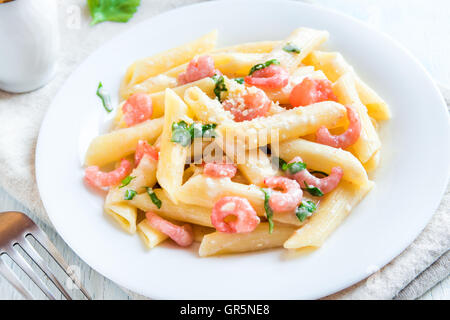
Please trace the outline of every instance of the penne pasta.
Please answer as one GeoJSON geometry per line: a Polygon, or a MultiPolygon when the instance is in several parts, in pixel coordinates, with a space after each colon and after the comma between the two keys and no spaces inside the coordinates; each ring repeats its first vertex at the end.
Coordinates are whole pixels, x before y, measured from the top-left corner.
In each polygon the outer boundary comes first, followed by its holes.
{"type": "Polygon", "coordinates": [[[308,223],[300,228],[284,243],[284,247],[288,249],[298,249],[304,247],[320,247],[328,236],[338,227],[349,213],[372,188],[374,184],[371,180],[365,185],[359,186],[346,182],[342,181],[337,189],[333,191],[322,200],[318,209],[313,215],[308,223]]]}
{"type": "Polygon", "coordinates": [[[361,127],[362,127],[360,136],[356,143],[351,146],[349,150],[363,163],[367,162],[381,147],[381,142],[369,116],[366,108],[360,101],[355,87],[353,75],[351,73],[347,73],[339,78],[333,85],[333,90],[338,98],[338,101],[342,103],[342,104],[351,105],[355,107],[358,113],[361,123],[361,127]]]}
{"type": "Polygon", "coordinates": [[[115,202],[108,197],[110,195],[109,193],[105,201],[104,208],[105,213],[114,219],[122,229],[126,231],[131,234],[135,234],[136,230],[137,209],[132,205],[125,203],[119,203],[115,202]]]}
{"type": "Polygon", "coordinates": [[[146,140],[150,143],[154,142],[162,132],[163,122],[163,118],[156,118],[158,119],[148,120],[132,127],[120,129],[111,132],[94,138],[87,151],[85,158],[85,165],[89,166],[93,165],[102,166],[119,160],[134,153],[139,140],[146,140]]]}
{"type": "Polygon", "coordinates": [[[142,220],[137,226],[137,232],[148,249],[152,249],[153,248],[167,239],[169,239],[167,235],[154,228],[150,226],[146,219],[142,220]]]}
{"type": "Polygon", "coordinates": [[[166,89],[165,97],[166,113],[164,117],[164,125],[162,133],[161,143],[157,171],[157,179],[160,186],[164,188],[172,201],[176,204],[178,203],[177,197],[177,193],[182,184],[184,168],[189,149],[177,143],[172,142],[172,124],[182,120],[188,120],[188,108],[180,97],[170,89],[166,89]]]}
{"type": "Polygon", "coordinates": [[[179,221],[183,221],[209,227],[212,227],[210,216],[211,214],[211,209],[195,205],[188,205],[181,202],[176,204],[170,200],[170,198],[164,190],[158,189],[154,189],[153,191],[161,202],[161,208],[158,208],[152,201],[148,194],[145,193],[136,195],[129,203],[134,206],[145,212],[152,211],[165,218],[179,221]]]}
{"type": "Polygon", "coordinates": [[[260,41],[258,42],[252,42],[235,45],[230,46],[222,48],[216,49],[212,52],[225,53],[235,52],[238,53],[268,53],[272,51],[275,47],[280,45],[281,41],[260,41]]]}
{"type": "Polygon", "coordinates": [[[312,65],[316,68],[323,71],[329,80],[333,82],[337,81],[341,76],[347,73],[353,74],[357,91],[360,99],[367,109],[370,116],[377,120],[386,120],[391,118],[391,112],[386,102],[371,88],[367,84],[361,80],[352,67],[348,64],[340,53],[333,52],[313,51],[305,60],[306,64],[312,65]]]}
{"type": "Polygon", "coordinates": [[[298,28],[292,32],[290,36],[279,44],[269,55],[271,59],[275,58],[279,61],[282,67],[283,67],[291,73],[299,66],[302,61],[311,51],[315,49],[328,39],[329,35],[327,31],[321,31],[308,28],[298,28]],[[288,44],[296,47],[299,51],[299,53],[293,52],[289,52],[284,49],[288,44]]]}
{"type": "Polygon", "coordinates": [[[127,91],[129,87],[141,82],[151,77],[156,76],[176,66],[186,63],[197,55],[210,51],[215,47],[217,39],[217,30],[213,30],[213,31],[191,42],[144,59],[139,60],[133,63],[128,69],[121,84],[120,93],[123,98],[128,95],[127,91]]]}
{"type": "Polygon", "coordinates": [[[340,104],[330,101],[326,101],[307,106],[294,108],[271,116],[253,119],[253,120],[236,123],[229,122],[223,123],[219,126],[217,131],[228,140],[236,139],[238,144],[245,147],[246,149],[264,146],[271,143],[272,137],[277,136],[280,142],[290,139],[310,134],[315,133],[320,126],[325,126],[329,128],[342,126],[345,120],[346,109],[340,104]]]}
{"type": "Polygon", "coordinates": [[[261,250],[279,247],[291,236],[295,229],[294,227],[288,226],[276,225],[272,234],[268,233],[269,225],[265,222],[259,224],[254,231],[247,233],[240,233],[230,234],[218,232],[211,233],[204,236],[199,249],[199,255],[203,257],[220,254],[235,253],[261,250]]]}
{"type": "Polygon", "coordinates": [[[347,151],[327,146],[299,138],[294,140],[284,142],[279,145],[279,157],[280,157],[287,162],[291,161],[295,156],[300,156],[310,169],[322,171],[330,173],[332,168],[337,166],[343,168],[343,179],[358,185],[362,185],[368,183],[368,177],[366,171],[357,158],[347,151]]]}

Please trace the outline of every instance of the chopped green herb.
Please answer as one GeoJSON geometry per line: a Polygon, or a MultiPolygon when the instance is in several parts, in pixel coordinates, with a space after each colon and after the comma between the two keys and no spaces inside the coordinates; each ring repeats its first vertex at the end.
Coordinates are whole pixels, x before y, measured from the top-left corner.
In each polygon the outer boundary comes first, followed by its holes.
{"type": "Polygon", "coordinates": [[[135,190],[129,189],[127,190],[126,191],[124,196],[124,200],[131,200],[136,196],[137,192],[135,190]]]}
{"type": "Polygon", "coordinates": [[[276,59],[272,59],[270,60],[269,60],[264,63],[258,64],[253,66],[250,70],[249,75],[252,75],[255,71],[263,69],[273,64],[275,65],[279,65],[281,63],[276,59]]]}
{"type": "Polygon", "coordinates": [[[140,0],[86,0],[92,17],[91,25],[106,21],[127,22],[134,14],[137,10],[137,8],[140,4],[140,0]]]}
{"type": "Polygon", "coordinates": [[[264,206],[266,214],[267,219],[269,224],[269,233],[272,233],[273,231],[274,226],[272,218],[273,216],[273,211],[270,207],[269,202],[271,191],[270,189],[265,188],[261,188],[261,190],[264,194],[264,206]]]}
{"type": "Polygon", "coordinates": [[[185,147],[191,144],[191,135],[189,131],[186,129],[178,128],[174,130],[172,128],[172,136],[171,141],[177,143],[178,143],[184,147],[185,147]]]}
{"type": "Polygon", "coordinates": [[[318,171],[316,170],[314,171],[310,171],[311,174],[319,174],[324,176],[328,176],[328,174],[322,171],[318,171]]]}
{"type": "Polygon", "coordinates": [[[180,121],[177,123],[172,123],[172,136],[171,141],[180,144],[184,147],[190,145],[193,139],[202,137],[207,138],[212,138],[216,136],[216,134],[214,130],[217,126],[217,124],[203,124],[195,122],[189,125],[184,121],[180,121]]]}
{"type": "Polygon", "coordinates": [[[122,184],[121,185],[119,188],[122,188],[128,185],[132,180],[136,178],[137,177],[133,176],[130,175],[128,176],[121,181],[122,184]]]}
{"type": "Polygon", "coordinates": [[[221,102],[222,100],[221,96],[222,92],[224,92],[228,91],[225,84],[224,77],[222,76],[217,77],[216,74],[213,78],[215,82],[215,85],[214,92],[219,101],[221,102]]]}
{"type": "Polygon", "coordinates": [[[306,191],[313,196],[315,196],[320,197],[324,195],[322,191],[318,188],[313,186],[309,186],[305,180],[304,183],[306,187],[307,188],[302,188],[306,191]]]}
{"type": "Polygon", "coordinates": [[[103,107],[108,112],[114,111],[113,110],[111,106],[111,99],[109,94],[105,91],[103,87],[102,82],[99,82],[98,89],[97,87],[96,95],[101,99],[103,107]]]}
{"type": "Polygon", "coordinates": [[[208,124],[202,125],[202,137],[207,138],[214,138],[216,135],[216,133],[214,129],[217,127],[217,124],[213,124],[208,124]]]}
{"type": "Polygon", "coordinates": [[[152,189],[153,188],[147,187],[146,186],[147,193],[149,196],[151,200],[157,207],[159,209],[161,208],[162,202],[157,196],[152,189]]]}
{"type": "Polygon", "coordinates": [[[286,167],[287,163],[282,158],[274,156],[271,157],[272,165],[274,168],[284,170],[281,168],[286,167]]]}
{"type": "Polygon", "coordinates": [[[312,214],[316,209],[317,208],[315,203],[309,200],[305,201],[303,201],[297,208],[295,212],[296,215],[300,222],[302,222],[308,217],[312,215],[312,214]]]}
{"type": "Polygon", "coordinates": [[[287,52],[299,54],[301,52],[300,48],[298,48],[295,44],[289,43],[287,43],[283,48],[283,50],[287,52]]]}
{"type": "Polygon", "coordinates": [[[307,168],[305,163],[298,161],[300,162],[296,162],[288,163],[287,164],[282,166],[282,170],[285,171],[289,171],[290,174],[294,174],[307,168]]]}
{"type": "Polygon", "coordinates": [[[240,77],[242,78],[235,78],[234,80],[240,84],[243,84],[244,82],[244,78],[240,77]]]}

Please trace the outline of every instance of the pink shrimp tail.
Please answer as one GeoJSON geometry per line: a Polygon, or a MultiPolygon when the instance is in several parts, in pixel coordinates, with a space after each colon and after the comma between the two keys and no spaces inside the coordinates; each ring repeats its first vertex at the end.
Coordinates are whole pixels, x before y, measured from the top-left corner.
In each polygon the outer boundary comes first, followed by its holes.
{"type": "Polygon", "coordinates": [[[276,212],[286,212],[295,210],[298,204],[302,201],[303,193],[299,185],[296,181],[287,178],[285,177],[275,176],[273,177],[269,177],[264,179],[264,184],[270,188],[274,190],[271,195],[269,201],[269,206],[276,212]],[[275,191],[275,189],[282,189],[284,192],[275,191]]]}
{"type": "Polygon", "coordinates": [[[192,227],[188,224],[181,226],[176,225],[160,217],[153,212],[149,211],[146,215],[147,222],[154,228],[167,235],[179,245],[185,247],[191,245],[194,240],[194,237],[192,227]]]}
{"type": "Polygon", "coordinates": [[[217,231],[227,233],[247,233],[253,231],[260,222],[260,220],[255,211],[246,198],[244,198],[233,196],[227,196],[218,200],[214,205],[211,216],[211,221],[217,231]],[[235,218],[235,220],[226,221],[225,219],[230,216],[235,218]]]}
{"type": "Polygon", "coordinates": [[[112,171],[108,172],[101,172],[98,166],[90,166],[85,169],[85,174],[84,178],[87,183],[92,186],[98,188],[102,188],[117,185],[131,172],[132,168],[131,162],[125,159],[122,159],[119,167],[112,171]]]}
{"type": "Polygon", "coordinates": [[[255,71],[251,76],[246,76],[244,80],[247,85],[251,85],[259,87],[265,89],[280,89],[284,87],[288,84],[289,80],[289,73],[283,68],[279,66],[273,65],[269,65],[271,66],[255,71]]]}
{"type": "Polygon", "coordinates": [[[361,122],[358,114],[356,110],[352,107],[346,105],[347,112],[347,116],[349,121],[349,125],[346,131],[340,135],[332,135],[327,128],[323,126],[318,129],[316,133],[316,142],[336,148],[340,148],[344,149],[352,145],[359,139],[361,131],[361,122]]]}
{"type": "Polygon", "coordinates": [[[221,76],[221,72],[215,68],[214,61],[212,57],[208,55],[197,57],[191,60],[187,66],[186,71],[179,74],[177,80],[178,84],[181,85],[193,82],[207,77],[211,77],[216,74],[221,76]]]}
{"type": "MultiPolygon", "coordinates": [[[[294,174],[289,175],[299,183],[301,187],[306,188],[305,181],[309,186],[313,186],[318,188],[325,194],[335,189],[338,185],[343,176],[343,172],[342,168],[338,167],[333,167],[329,176],[322,178],[318,178],[313,175],[306,169],[300,171],[294,174]]],[[[300,157],[296,157],[288,163],[297,162],[303,162],[300,157]]]]}
{"type": "Polygon", "coordinates": [[[151,118],[153,111],[152,101],[149,95],[145,93],[135,93],[129,97],[123,106],[122,109],[124,115],[123,118],[126,125],[130,127],[142,122],[151,118]]]}

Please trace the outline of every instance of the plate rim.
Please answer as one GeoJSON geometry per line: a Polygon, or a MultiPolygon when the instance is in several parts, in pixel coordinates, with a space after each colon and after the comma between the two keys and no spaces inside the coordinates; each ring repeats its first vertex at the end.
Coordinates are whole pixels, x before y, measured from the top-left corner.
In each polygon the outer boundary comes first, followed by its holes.
{"type": "MultiPolygon", "coordinates": [[[[106,270],[103,270],[98,263],[90,263],[78,253],[79,250],[69,244],[65,235],[59,231],[52,218],[54,215],[47,209],[50,205],[48,203],[47,196],[42,194],[43,177],[39,168],[41,167],[40,162],[45,161],[41,151],[44,142],[42,137],[51,112],[58,107],[54,102],[68,82],[73,78],[77,70],[98,51],[112,42],[128,33],[130,34],[135,30],[139,28],[150,20],[167,15],[174,14],[172,12],[181,11],[188,7],[201,7],[213,6],[217,3],[228,3],[226,5],[239,4],[243,1],[235,0],[215,0],[185,5],[169,10],[163,12],[143,20],[133,25],[122,31],[103,43],[83,59],[72,71],[59,88],[45,114],[40,127],[34,155],[35,155],[35,172],[37,185],[39,194],[46,212],[53,226],[58,234],[77,256],[94,270],[120,286],[128,289],[136,293],[149,297],[138,288],[134,288],[128,284],[118,280],[106,270]]],[[[450,138],[450,117],[446,107],[445,101],[435,81],[429,72],[415,56],[397,40],[389,35],[358,19],[349,15],[336,10],[318,5],[289,0],[246,0],[247,3],[251,2],[258,3],[265,2],[279,5],[294,5],[300,7],[309,7],[315,10],[323,11],[330,15],[336,15],[369,30],[374,33],[383,38],[398,50],[407,55],[421,71],[422,73],[432,85],[435,94],[439,97],[441,106],[445,112],[447,120],[447,132],[450,138]]],[[[439,192],[439,199],[435,205],[431,206],[429,217],[425,222],[415,226],[414,231],[401,245],[397,245],[398,249],[393,254],[386,257],[380,265],[380,269],[386,265],[411,245],[428,224],[434,215],[440,203],[445,192],[450,179],[450,163],[447,167],[446,182],[439,192]]],[[[314,299],[327,296],[333,294],[351,286],[360,281],[370,276],[370,274],[363,275],[357,274],[352,277],[344,284],[331,290],[324,289],[309,299],[314,299]]],[[[156,299],[171,299],[171,296],[161,296],[155,293],[151,298],[156,299]]]]}

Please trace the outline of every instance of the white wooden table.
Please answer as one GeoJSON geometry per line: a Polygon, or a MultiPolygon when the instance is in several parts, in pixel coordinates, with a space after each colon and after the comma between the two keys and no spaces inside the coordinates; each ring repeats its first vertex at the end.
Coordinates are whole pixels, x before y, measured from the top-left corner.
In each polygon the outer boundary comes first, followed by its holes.
{"type": "MultiPolygon", "coordinates": [[[[310,0],[306,1],[341,11],[367,22],[397,39],[417,57],[437,81],[450,86],[450,59],[449,55],[450,49],[450,0],[399,0],[395,1],[387,0],[310,0]]],[[[94,299],[129,299],[129,296],[114,283],[100,275],[84,263],[64,242],[51,228],[41,225],[68,263],[74,266],[74,270],[78,273],[85,286],[94,299]]],[[[450,276],[427,292],[421,299],[450,299],[450,276]]],[[[13,210],[28,212],[22,205],[13,199],[0,188],[0,211],[13,210]]],[[[19,299],[23,298],[0,276],[0,299],[19,299]]],[[[39,290],[17,267],[12,267],[36,298],[46,298],[39,290]]],[[[56,276],[66,282],[67,278],[62,272],[56,276]]],[[[76,297],[80,297],[76,290],[72,290],[76,297]]]]}

